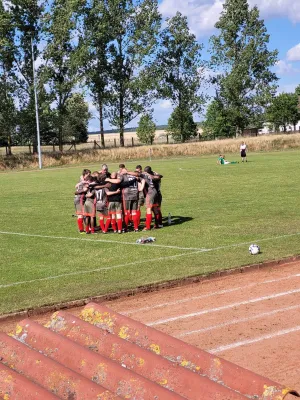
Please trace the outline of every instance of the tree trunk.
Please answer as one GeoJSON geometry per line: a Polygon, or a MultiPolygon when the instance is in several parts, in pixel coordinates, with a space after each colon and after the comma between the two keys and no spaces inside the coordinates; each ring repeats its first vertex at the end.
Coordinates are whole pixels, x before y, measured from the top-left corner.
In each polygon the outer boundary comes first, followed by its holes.
{"type": "Polygon", "coordinates": [[[63,150],[62,132],[62,126],[63,125],[59,124],[58,135],[58,139],[59,151],[62,152],[63,150]]]}
{"type": "Polygon", "coordinates": [[[100,129],[101,145],[104,149],[105,148],[104,131],[103,114],[103,105],[101,97],[101,95],[99,92],[98,97],[98,103],[99,111],[100,129]]]}
{"type": "Polygon", "coordinates": [[[124,95],[120,94],[120,116],[119,120],[120,120],[119,126],[120,130],[120,147],[124,147],[124,101],[123,96],[124,95]]]}
{"type": "Polygon", "coordinates": [[[7,155],[12,155],[11,146],[11,137],[9,134],[7,144],[7,155]]]}

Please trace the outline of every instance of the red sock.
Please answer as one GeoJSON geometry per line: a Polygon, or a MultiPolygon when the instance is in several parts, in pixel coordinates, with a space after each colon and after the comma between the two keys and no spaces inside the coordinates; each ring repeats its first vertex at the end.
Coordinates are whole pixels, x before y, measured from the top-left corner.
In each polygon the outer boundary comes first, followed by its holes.
{"type": "Polygon", "coordinates": [[[93,228],[91,228],[91,233],[95,233],[95,229],[93,228]]]}
{"type": "Polygon", "coordinates": [[[83,218],[79,218],[77,219],[78,227],[79,231],[83,231],[84,229],[83,222],[83,218]]]}
{"type": "Polygon", "coordinates": [[[124,222],[127,229],[128,225],[128,224],[130,220],[130,213],[126,211],[124,219],[124,222]]]}
{"type": "Polygon", "coordinates": [[[132,218],[134,225],[134,229],[137,230],[138,230],[138,226],[139,226],[138,222],[138,218],[137,214],[133,214],[132,217],[132,218]]]}
{"type": "Polygon", "coordinates": [[[102,231],[106,231],[105,230],[104,220],[103,219],[99,219],[99,224],[102,231]]]}
{"type": "Polygon", "coordinates": [[[136,215],[137,215],[138,225],[139,227],[140,223],[141,215],[141,211],[139,210],[137,210],[136,215]]]}
{"type": "Polygon", "coordinates": [[[146,227],[149,231],[151,228],[152,214],[146,214],[146,227]]]}
{"type": "Polygon", "coordinates": [[[111,218],[107,218],[106,220],[105,227],[105,232],[107,232],[111,222],[111,218]]]}
{"type": "Polygon", "coordinates": [[[117,219],[117,224],[119,232],[120,231],[122,231],[122,219],[120,218],[121,219],[117,219]]]}
{"type": "Polygon", "coordinates": [[[88,225],[86,225],[86,229],[85,229],[87,233],[90,231],[90,226],[88,225]]]}
{"type": "Polygon", "coordinates": [[[117,230],[116,220],[115,219],[111,219],[111,224],[114,232],[115,231],[117,230]]]}

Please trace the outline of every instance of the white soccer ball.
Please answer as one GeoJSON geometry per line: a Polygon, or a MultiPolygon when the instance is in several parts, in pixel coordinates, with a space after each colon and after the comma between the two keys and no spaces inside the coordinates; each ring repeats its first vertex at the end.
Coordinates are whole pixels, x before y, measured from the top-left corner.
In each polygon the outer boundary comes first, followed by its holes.
{"type": "Polygon", "coordinates": [[[251,255],[255,255],[260,253],[260,248],[259,246],[255,244],[251,244],[249,247],[249,252],[251,255]]]}

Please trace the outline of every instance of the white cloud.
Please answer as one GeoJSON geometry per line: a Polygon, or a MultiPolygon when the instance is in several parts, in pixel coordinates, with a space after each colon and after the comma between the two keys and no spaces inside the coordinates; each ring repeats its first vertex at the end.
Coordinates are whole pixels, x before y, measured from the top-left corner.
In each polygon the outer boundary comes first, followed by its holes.
{"type": "Polygon", "coordinates": [[[276,64],[276,73],[279,75],[287,75],[297,73],[299,72],[299,69],[295,68],[292,64],[287,62],[284,60],[279,60],[276,64]]]}
{"type": "Polygon", "coordinates": [[[188,17],[190,28],[193,33],[198,36],[204,35],[212,32],[222,10],[223,0],[188,0],[190,1],[182,0],[163,0],[160,6],[160,11],[164,17],[171,17],[175,15],[177,11],[188,17]]]}
{"type": "MultiPolygon", "coordinates": [[[[160,7],[160,11],[164,17],[170,17],[175,15],[177,11],[188,17],[190,28],[192,32],[196,34],[196,36],[204,36],[212,33],[215,24],[218,20],[223,7],[224,0],[162,0],[160,7]]],[[[288,17],[292,22],[300,22],[300,2],[293,0],[248,0],[251,7],[257,5],[263,18],[276,17],[288,17]]]]}
{"type": "Polygon", "coordinates": [[[300,42],[299,44],[290,49],[287,53],[287,59],[290,61],[300,61],[300,42]]]}
{"type": "Polygon", "coordinates": [[[166,109],[171,109],[173,108],[172,104],[170,100],[165,100],[161,101],[159,105],[161,107],[159,108],[166,109]]]}
{"type": "Polygon", "coordinates": [[[277,91],[277,94],[284,93],[294,93],[296,88],[298,84],[299,83],[294,83],[290,84],[286,84],[280,85],[277,91]]]}

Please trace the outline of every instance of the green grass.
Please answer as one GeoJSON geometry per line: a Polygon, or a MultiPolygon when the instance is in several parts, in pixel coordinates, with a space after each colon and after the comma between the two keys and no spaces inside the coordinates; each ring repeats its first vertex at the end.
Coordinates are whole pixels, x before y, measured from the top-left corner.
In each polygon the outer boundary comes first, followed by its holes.
{"type": "MultiPolygon", "coordinates": [[[[153,232],[157,239],[156,244],[164,246],[176,246],[180,248],[169,248],[133,244],[143,233],[137,234],[80,236],[77,232],[76,219],[72,217],[74,187],[81,172],[81,167],[27,172],[13,172],[0,174],[2,215],[0,227],[0,314],[124,290],[151,283],[202,274],[268,260],[279,259],[299,253],[300,226],[299,185],[300,175],[298,150],[263,154],[251,154],[248,164],[216,166],[216,157],[184,158],[155,161],[151,163],[153,168],[164,175],[162,188],[163,196],[163,213],[166,217],[170,211],[176,223],[161,230],[153,232]],[[248,245],[253,242],[261,244],[262,253],[257,256],[249,256],[248,245]],[[23,236],[7,234],[2,232],[21,233],[40,236],[23,236]],[[205,252],[196,251],[203,248],[212,250],[205,252]]],[[[133,168],[138,162],[128,162],[128,167],[133,168]]],[[[116,165],[111,164],[109,169],[116,170],[116,165]]],[[[143,165],[150,163],[144,160],[143,165]]]]}

